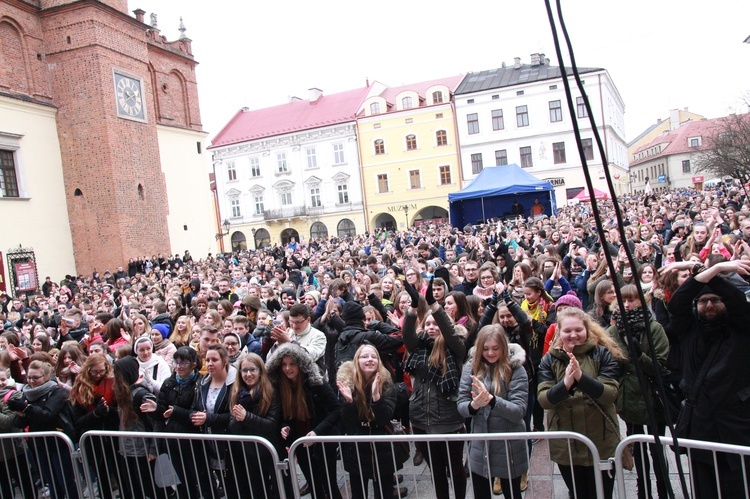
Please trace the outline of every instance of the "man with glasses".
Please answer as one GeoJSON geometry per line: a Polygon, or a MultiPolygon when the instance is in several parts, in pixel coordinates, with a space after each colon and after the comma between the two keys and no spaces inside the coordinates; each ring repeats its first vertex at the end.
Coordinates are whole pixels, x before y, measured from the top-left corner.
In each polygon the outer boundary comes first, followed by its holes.
{"type": "Polygon", "coordinates": [[[462,292],[467,296],[472,294],[474,289],[478,283],[478,269],[479,267],[477,262],[473,260],[467,260],[463,268],[464,276],[464,281],[456,286],[453,290],[462,292]]]}
{"type": "MultiPolygon", "coordinates": [[[[750,273],[750,262],[742,260],[720,262],[707,269],[701,264],[686,262],[674,264],[678,270],[689,264],[692,274],[673,294],[668,306],[672,321],[672,330],[679,338],[683,379],[679,385],[693,407],[686,438],[746,446],[750,446],[750,366],[746,355],[750,350],[750,335],[746,326],[750,320],[750,306],[743,292],[720,274],[735,273],[747,278],[750,273]]],[[[744,497],[744,492],[750,485],[750,462],[742,463],[737,455],[692,450],[689,455],[691,459],[691,476],[696,488],[695,497],[707,498],[730,497],[744,497]]]]}
{"type": "Polygon", "coordinates": [[[319,366],[326,350],[327,339],[323,332],[311,326],[310,312],[307,306],[301,303],[297,303],[289,309],[289,320],[290,328],[286,329],[282,324],[272,328],[270,334],[270,338],[274,343],[267,355],[267,359],[273,354],[278,346],[285,343],[290,342],[294,343],[302,347],[319,366]]]}

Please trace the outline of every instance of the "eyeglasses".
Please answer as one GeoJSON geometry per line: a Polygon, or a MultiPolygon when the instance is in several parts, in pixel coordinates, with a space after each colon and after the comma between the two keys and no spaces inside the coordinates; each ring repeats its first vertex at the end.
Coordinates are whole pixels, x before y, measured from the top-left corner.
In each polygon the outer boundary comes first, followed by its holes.
{"type": "Polygon", "coordinates": [[[34,376],[27,376],[27,380],[36,381],[43,379],[45,377],[42,375],[36,375],[34,376]]]}
{"type": "Polygon", "coordinates": [[[259,369],[254,367],[250,367],[252,368],[245,368],[241,370],[241,372],[243,375],[248,374],[255,374],[259,372],[259,369]]]}
{"type": "Polygon", "coordinates": [[[701,298],[697,300],[697,303],[701,305],[706,305],[710,302],[714,304],[719,304],[723,303],[723,299],[719,297],[701,297],[701,298]]]}
{"type": "Polygon", "coordinates": [[[185,360],[181,361],[173,360],[172,365],[175,367],[186,367],[190,365],[192,363],[189,361],[185,360]]]}
{"type": "Polygon", "coordinates": [[[89,369],[88,371],[90,375],[95,376],[101,376],[105,374],[106,374],[106,370],[97,370],[89,369]]]}
{"type": "Polygon", "coordinates": [[[307,321],[307,319],[300,321],[290,319],[289,322],[290,324],[295,325],[301,325],[306,323],[307,321]]]}

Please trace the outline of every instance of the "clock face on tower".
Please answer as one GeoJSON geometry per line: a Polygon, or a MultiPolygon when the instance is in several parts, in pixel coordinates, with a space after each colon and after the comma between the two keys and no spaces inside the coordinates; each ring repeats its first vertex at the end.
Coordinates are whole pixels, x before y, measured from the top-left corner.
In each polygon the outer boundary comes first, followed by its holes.
{"type": "Polygon", "coordinates": [[[142,89],[142,81],[140,78],[128,75],[115,70],[114,73],[115,99],[117,112],[118,117],[139,121],[146,122],[146,117],[142,89]]]}

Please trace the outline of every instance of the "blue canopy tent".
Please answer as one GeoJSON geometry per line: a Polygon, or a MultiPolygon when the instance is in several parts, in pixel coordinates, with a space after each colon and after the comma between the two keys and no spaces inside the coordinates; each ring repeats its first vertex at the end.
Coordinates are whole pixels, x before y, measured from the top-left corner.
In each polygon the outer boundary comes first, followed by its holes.
{"type": "Polygon", "coordinates": [[[484,168],[470,185],[456,193],[449,194],[450,216],[451,224],[455,227],[462,227],[468,224],[473,224],[492,218],[500,218],[510,216],[512,207],[516,200],[523,206],[526,217],[530,216],[531,207],[537,197],[544,207],[544,215],[557,215],[554,188],[550,182],[538,179],[515,164],[484,168]]]}

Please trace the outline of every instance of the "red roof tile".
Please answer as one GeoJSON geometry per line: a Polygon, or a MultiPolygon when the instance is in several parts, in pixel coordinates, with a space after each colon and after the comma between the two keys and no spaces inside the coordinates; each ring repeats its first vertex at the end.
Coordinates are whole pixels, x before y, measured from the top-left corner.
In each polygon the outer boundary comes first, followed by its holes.
{"type": "MultiPolygon", "coordinates": [[[[404,91],[409,90],[417,92],[420,97],[424,98],[427,102],[431,102],[430,96],[426,96],[425,93],[429,88],[435,85],[446,85],[452,94],[464,78],[464,74],[450,77],[394,87],[387,87],[379,96],[385,98],[388,103],[395,104],[395,100],[398,94],[404,91]]],[[[447,95],[444,102],[448,102],[447,95]]]]}
{"type": "Polygon", "coordinates": [[[308,129],[312,129],[356,120],[355,114],[370,90],[370,86],[330,95],[322,95],[314,103],[307,100],[302,100],[291,102],[281,105],[257,110],[239,111],[215,137],[209,149],[308,129]]]}
{"type": "Polygon", "coordinates": [[[686,123],[675,130],[657,137],[651,142],[639,148],[635,153],[635,156],[642,151],[646,150],[660,144],[665,144],[660,153],[655,155],[647,156],[639,160],[632,162],[629,166],[634,166],[657,157],[686,153],[706,149],[708,146],[707,138],[713,134],[715,129],[720,128],[725,117],[709,119],[686,123]],[[701,137],[701,146],[696,148],[689,145],[689,138],[701,137]]]}

